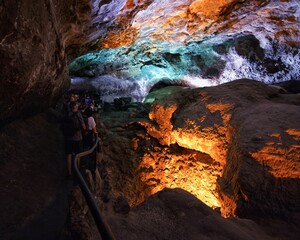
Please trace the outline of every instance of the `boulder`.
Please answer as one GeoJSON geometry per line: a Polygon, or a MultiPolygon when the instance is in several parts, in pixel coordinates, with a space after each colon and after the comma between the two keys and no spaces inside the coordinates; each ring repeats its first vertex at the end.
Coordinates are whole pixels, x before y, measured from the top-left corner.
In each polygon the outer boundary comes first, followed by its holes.
{"type": "Polygon", "coordinates": [[[254,222],[243,219],[224,219],[216,212],[211,209],[191,194],[181,189],[165,189],[148,198],[144,203],[132,209],[128,217],[120,217],[118,218],[110,217],[109,222],[115,235],[116,239],[130,239],[134,240],[161,239],[188,240],[209,239],[213,240],[222,239],[272,239],[267,235],[254,222]]]}
{"type": "Polygon", "coordinates": [[[151,92],[154,101],[148,110],[148,117],[144,114],[150,104],[121,111],[116,110],[99,115],[100,134],[103,141],[103,156],[98,165],[103,179],[103,192],[100,196],[99,205],[114,233],[118,239],[150,239],[154,236],[158,239],[218,239],[222,237],[230,239],[297,239],[299,232],[299,137],[299,96],[295,94],[282,94],[279,89],[254,80],[243,79],[213,87],[191,89],[178,86],[170,86],[151,92]],[[295,101],[286,100],[287,95],[295,101]]]}

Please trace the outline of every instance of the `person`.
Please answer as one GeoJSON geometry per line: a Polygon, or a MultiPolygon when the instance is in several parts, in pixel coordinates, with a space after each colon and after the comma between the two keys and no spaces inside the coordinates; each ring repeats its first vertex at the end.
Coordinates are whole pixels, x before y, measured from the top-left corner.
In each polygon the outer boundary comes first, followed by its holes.
{"type": "Polygon", "coordinates": [[[71,133],[65,134],[65,150],[67,157],[67,163],[68,177],[72,176],[72,155],[75,155],[83,151],[83,139],[82,130],[85,130],[86,128],[81,112],[78,110],[79,106],[77,102],[73,101],[71,102],[70,103],[70,112],[67,117],[72,120],[72,121],[67,124],[72,125],[78,125],[76,126],[64,126],[65,130],[67,128],[73,128],[71,133]]]}
{"type": "Polygon", "coordinates": [[[95,120],[93,116],[93,112],[91,108],[87,108],[84,113],[84,115],[86,119],[85,124],[86,122],[86,133],[84,137],[84,148],[87,149],[91,148],[93,146],[94,142],[94,136],[98,136],[97,135],[96,123],[95,120]]]}
{"type": "Polygon", "coordinates": [[[85,95],[84,99],[86,104],[88,108],[90,108],[92,104],[92,99],[88,96],[90,95],[85,95]]]}
{"type": "Polygon", "coordinates": [[[71,103],[76,101],[75,97],[72,93],[69,97],[70,98],[65,98],[63,104],[63,109],[65,116],[67,115],[71,112],[70,107],[70,105],[71,103]]]}

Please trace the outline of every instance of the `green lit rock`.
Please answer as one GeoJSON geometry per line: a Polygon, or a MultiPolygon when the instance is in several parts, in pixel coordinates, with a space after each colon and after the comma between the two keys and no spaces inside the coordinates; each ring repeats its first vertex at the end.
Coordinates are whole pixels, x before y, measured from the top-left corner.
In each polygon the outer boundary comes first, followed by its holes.
{"type": "Polygon", "coordinates": [[[87,85],[92,85],[105,99],[109,94],[111,99],[121,97],[131,96],[138,101],[144,99],[152,86],[163,79],[169,79],[173,81],[180,79],[188,82],[192,85],[200,87],[215,85],[241,78],[250,78],[269,83],[296,78],[299,74],[297,66],[290,61],[288,56],[285,60],[283,57],[279,58],[279,54],[289,56],[292,50],[288,48],[281,49],[281,52],[274,53],[272,49],[264,49],[259,41],[253,34],[247,33],[241,34],[211,36],[181,44],[176,44],[168,42],[139,42],[131,46],[112,49],[103,49],[97,52],[87,54],[80,57],[71,62],[69,66],[73,87],[76,87],[78,81],[83,82],[87,85]],[[111,91],[107,91],[108,85],[119,92],[113,96],[111,91]],[[115,87],[115,82],[119,81],[118,88],[115,87]],[[134,92],[129,91],[134,84],[134,92]]]}

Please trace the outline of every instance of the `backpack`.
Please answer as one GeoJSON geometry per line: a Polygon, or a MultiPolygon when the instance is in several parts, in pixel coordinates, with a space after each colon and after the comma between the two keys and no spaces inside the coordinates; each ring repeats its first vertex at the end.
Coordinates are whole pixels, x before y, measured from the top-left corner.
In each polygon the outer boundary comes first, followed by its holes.
{"type": "Polygon", "coordinates": [[[61,127],[62,132],[65,137],[70,138],[74,136],[75,134],[80,128],[81,127],[79,119],[77,115],[78,114],[73,114],[65,116],[62,122],[61,127]]]}

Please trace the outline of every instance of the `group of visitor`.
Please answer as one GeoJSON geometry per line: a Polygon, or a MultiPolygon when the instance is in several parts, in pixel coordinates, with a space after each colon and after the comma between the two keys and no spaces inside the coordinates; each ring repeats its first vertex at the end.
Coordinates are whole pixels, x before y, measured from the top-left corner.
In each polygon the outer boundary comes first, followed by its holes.
{"type": "Polygon", "coordinates": [[[93,114],[95,110],[95,104],[92,98],[85,94],[81,99],[78,95],[71,94],[69,97],[64,99],[63,107],[64,111],[64,116],[61,127],[65,140],[65,152],[67,156],[67,164],[68,176],[71,177],[72,175],[72,156],[73,156],[92,147],[94,143],[97,136],[96,122],[93,114]]]}

